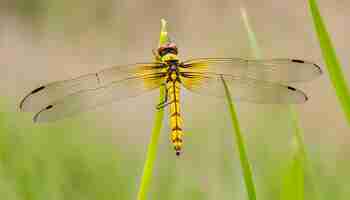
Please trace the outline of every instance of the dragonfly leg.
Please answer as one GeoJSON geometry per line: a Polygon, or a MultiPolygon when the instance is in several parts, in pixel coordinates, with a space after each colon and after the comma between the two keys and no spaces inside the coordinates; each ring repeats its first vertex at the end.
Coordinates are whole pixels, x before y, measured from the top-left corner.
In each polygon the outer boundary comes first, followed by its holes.
{"type": "Polygon", "coordinates": [[[162,109],[174,102],[175,101],[167,102],[165,101],[157,105],[157,109],[160,110],[158,109],[162,109]]]}
{"type": "Polygon", "coordinates": [[[166,84],[163,84],[165,88],[165,98],[163,102],[159,103],[156,107],[158,110],[161,109],[165,108],[167,106],[172,103],[173,103],[173,101],[169,102],[168,101],[168,87],[167,89],[166,84]]]}

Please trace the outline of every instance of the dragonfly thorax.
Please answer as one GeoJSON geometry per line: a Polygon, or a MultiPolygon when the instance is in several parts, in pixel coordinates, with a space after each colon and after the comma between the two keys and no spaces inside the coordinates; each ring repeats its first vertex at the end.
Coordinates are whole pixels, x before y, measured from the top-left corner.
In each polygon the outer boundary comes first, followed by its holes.
{"type": "Polygon", "coordinates": [[[162,45],[158,48],[158,53],[160,57],[162,57],[170,53],[171,54],[177,55],[178,54],[178,50],[176,44],[172,42],[167,42],[169,43],[166,43],[162,45]]]}
{"type": "Polygon", "coordinates": [[[169,79],[171,81],[175,81],[179,78],[176,72],[174,71],[172,72],[170,72],[169,79]]]}
{"type": "Polygon", "coordinates": [[[168,78],[169,76],[168,80],[173,81],[177,80],[178,78],[179,80],[179,68],[178,70],[179,61],[177,60],[169,60],[167,61],[166,62],[166,63],[168,67],[168,78]]]}
{"type": "Polygon", "coordinates": [[[170,71],[176,71],[177,69],[177,65],[170,65],[169,68],[170,71]]]}
{"type": "Polygon", "coordinates": [[[170,71],[176,71],[179,64],[179,60],[177,59],[171,59],[173,60],[169,60],[165,61],[170,71]]]}

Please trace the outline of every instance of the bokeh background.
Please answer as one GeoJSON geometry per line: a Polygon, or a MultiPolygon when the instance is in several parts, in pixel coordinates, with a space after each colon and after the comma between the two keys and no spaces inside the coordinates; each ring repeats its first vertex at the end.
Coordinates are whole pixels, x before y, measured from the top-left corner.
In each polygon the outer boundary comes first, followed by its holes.
{"type": "MultiPolygon", "coordinates": [[[[160,28],[160,19],[165,18],[169,23],[169,32],[180,48],[181,59],[200,57],[253,57],[239,7],[245,7],[265,58],[299,58],[309,60],[319,64],[325,69],[309,11],[307,1],[250,0],[240,1],[225,0],[211,1],[207,0],[151,1],[121,0],[0,0],[0,7],[0,182],[0,199],[8,200],[73,199],[136,199],[137,192],[153,123],[153,118],[158,97],[157,91],[124,101],[112,103],[58,122],[46,124],[33,124],[31,120],[32,114],[18,112],[18,104],[21,98],[32,89],[48,82],[65,79],[100,70],[112,65],[152,61],[152,49],[157,47],[160,28]]],[[[227,108],[223,100],[189,93],[185,91],[182,99],[185,133],[185,147],[183,156],[177,159],[169,142],[169,127],[165,117],[149,198],[154,199],[247,199],[227,108]]],[[[347,200],[350,195],[350,158],[350,130],[341,111],[326,72],[322,77],[311,82],[295,85],[305,91],[311,98],[307,103],[296,106],[303,132],[308,160],[304,185],[305,199],[332,199],[347,200]]],[[[284,105],[259,105],[237,102],[239,118],[247,145],[248,155],[252,165],[258,199],[294,199],[289,179],[295,148],[293,137],[294,128],[289,115],[289,107],[284,105]]],[[[350,31],[347,22],[350,18],[350,2],[342,0],[333,1],[319,0],[319,5],[326,22],[347,78],[350,76],[349,40],[346,34],[350,31]]]]}

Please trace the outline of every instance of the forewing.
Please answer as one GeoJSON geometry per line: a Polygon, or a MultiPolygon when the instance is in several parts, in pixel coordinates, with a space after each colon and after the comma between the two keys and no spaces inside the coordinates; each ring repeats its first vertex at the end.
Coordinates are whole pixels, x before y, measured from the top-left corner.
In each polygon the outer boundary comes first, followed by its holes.
{"type": "Polygon", "coordinates": [[[265,80],[263,81],[286,83],[291,82],[306,81],[311,80],[319,76],[322,72],[320,67],[313,63],[301,60],[291,59],[281,59],[259,60],[248,60],[237,58],[201,58],[199,59],[194,59],[186,61],[182,64],[181,71],[184,72],[195,72],[208,73],[225,74],[243,78],[244,79],[265,80]]]}
{"type": "MultiPolygon", "coordinates": [[[[141,64],[137,64],[122,66],[117,66],[107,69],[101,71],[97,73],[93,73],[81,76],[80,77],[68,80],[54,82],[37,88],[24,97],[20,104],[21,111],[26,111],[35,112],[44,108],[49,105],[53,102],[57,101],[69,95],[79,92],[87,90],[93,90],[110,84],[116,82],[130,78],[144,76],[152,74],[158,74],[162,73],[163,69],[162,64],[158,63],[145,63],[141,64]]],[[[144,83],[143,87],[152,87],[152,83],[138,79],[139,81],[144,83]]]]}
{"type": "Polygon", "coordinates": [[[80,102],[83,110],[91,106],[94,103],[88,103],[90,106],[82,106],[87,102],[96,102],[98,104],[116,99],[121,99],[140,94],[160,86],[163,83],[165,74],[164,70],[166,70],[161,63],[147,63],[143,64],[138,64],[113,67],[96,73],[84,75],[74,79],[55,82],[42,86],[34,90],[23,99],[20,104],[21,111],[41,112],[47,108],[59,102],[65,102],[66,107],[69,104],[70,100],[76,104],[80,102]],[[111,96],[113,94],[106,95],[109,92],[114,92],[113,97],[111,96]],[[92,98],[94,94],[96,97],[92,98]]]}
{"type": "Polygon", "coordinates": [[[227,84],[232,97],[234,100],[243,101],[266,104],[293,104],[302,103],[306,101],[307,97],[302,91],[295,88],[277,83],[270,82],[259,80],[244,78],[237,76],[227,75],[223,75],[211,73],[206,73],[183,72],[181,75],[181,80],[185,88],[193,92],[221,98],[225,96],[225,91],[223,85],[222,79],[224,79],[227,84]]]}

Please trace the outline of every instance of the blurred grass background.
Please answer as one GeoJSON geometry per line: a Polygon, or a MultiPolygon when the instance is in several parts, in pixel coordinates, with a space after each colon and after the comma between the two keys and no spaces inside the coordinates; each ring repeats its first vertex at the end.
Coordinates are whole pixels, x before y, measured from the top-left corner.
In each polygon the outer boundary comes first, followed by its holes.
{"type": "MultiPolygon", "coordinates": [[[[247,10],[265,58],[290,57],[306,59],[324,65],[306,1],[297,0],[285,2],[274,0],[258,1],[254,0],[236,1],[223,0],[215,1],[201,0],[185,1],[151,1],[75,0],[1,0],[0,5],[0,90],[2,94],[0,100],[0,199],[135,199],[153,121],[154,106],[158,100],[157,91],[125,101],[113,103],[59,122],[48,124],[32,124],[30,114],[18,113],[18,101],[29,91],[44,83],[69,78],[83,74],[97,71],[111,65],[148,61],[152,61],[151,49],[156,47],[158,42],[160,17],[168,20],[170,33],[179,46],[181,58],[202,57],[253,57],[239,9],[243,5],[247,10]]],[[[185,134],[184,154],[180,159],[176,158],[169,142],[169,126],[164,126],[160,140],[159,154],[155,164],[154,174],[149,195],[150,199],[246,199],[246,193],[236,152],[232,150],[232,138],[229,114],[224,101],[184,92],[183,97],[183,110],[185,134]]],[[[297,107],[305,137],[305,144],[312,172],[306,174],[304,187],[305,199],[348,199],[350,191],[349,129],[341,111],[328,77],[324,76],[312,82],[298,86],[308,93],[311,101],[297,107]],[[310,191],[316,190],[317,197],[310,191]]],[[[289,117],[289,107],[280,105],[257,105],[239,102],[237,106],[256,185],[258,199],[281,199],[282,193],[288,193],[288,183],[285,179],[294,155],[293,133],[294,129],[289,117]]],[[[319,6],[328,26],[341,63],[345,66],[349,63],[349,41],[346,35],[350,30],[346,23],[350,16],[350,3],[345,1],[331,1],[319,0],[319,6]]],[[[344,68],[345,75],[349,76],[350,68],[344,68]]]]}

